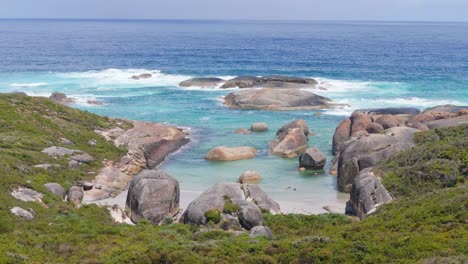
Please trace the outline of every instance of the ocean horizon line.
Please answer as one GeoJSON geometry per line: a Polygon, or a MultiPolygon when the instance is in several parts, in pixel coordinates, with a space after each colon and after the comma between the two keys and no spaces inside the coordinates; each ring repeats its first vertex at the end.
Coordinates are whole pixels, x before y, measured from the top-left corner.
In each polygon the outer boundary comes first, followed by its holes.
{"type": "Polygon", "coordinates": [[[226,19],[208,18],[204,19],[192,18],[130,18],[13,18],[0,18],[0,21],[85,21],[100,22],[98,21],[107,22],[233,22],[237,23],[242,22],[260,22],[269,23],[273,22],[294,23],[374,23],[378,24],[397,23],[426,24],[426,23],[461,24],[467,24],[468,20],[464,21],[429,20],[350,20],[346,19],[340,20],[318,20],[310,19],[312,20],[296,19],[226,19]]]}

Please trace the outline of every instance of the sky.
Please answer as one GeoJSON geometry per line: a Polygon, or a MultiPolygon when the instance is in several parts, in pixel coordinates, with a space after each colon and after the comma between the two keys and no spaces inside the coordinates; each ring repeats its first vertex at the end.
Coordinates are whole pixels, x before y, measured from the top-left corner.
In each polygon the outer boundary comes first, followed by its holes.
{"type": "Polygon", "coordinates": [[[233,20],[362,20],[383,21],[468,21],[468,0],[0,0],[0,18],[72,18],[95,19],[210,19],[233,20]]]}

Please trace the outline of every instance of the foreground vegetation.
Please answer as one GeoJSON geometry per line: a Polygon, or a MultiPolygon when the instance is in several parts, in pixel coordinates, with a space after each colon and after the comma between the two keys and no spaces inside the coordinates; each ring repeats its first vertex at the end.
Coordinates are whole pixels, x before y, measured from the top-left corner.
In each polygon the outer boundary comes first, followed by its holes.
{"type": "Polygon", "coordinates": [[[114,121],[58,105],[47,100],[13,95],[0,95],[0,263],[416,263],[461,263],[468,260],[468,187],[465,180],[467,176],[467,127],[452,128],[422,133],[418,137],[419,147],[394,157],[381,166],[384,182],[397,196],[397,201],[380,207],[377,213],[361,221],[338,214],[326,214],[314,216],[296,215],[265,215],[265,224],[272,229],[274,237],[271,241],[265,238],[252,238],[245,234],[236,236],[223,230],[208,230],[200,231],[201,227],[173,223],[156,227],[145,220],[134,226],[112,223],[107,209],[88,204],[78,209],[47,192],[42,186],[46,182],[57,182],[67,187],[72,185],[76,180],[85,178],[102,166],[100,161],[105,158],[115,160],[126,151],[116,148],[94,133],[94,129],[115,126],[114,121]],[[74,169],[67,169],[65,160],[53,159],[40,153],[43,148],[60,144],[59,137],[67,138],[76,143],[74,147],[84,150],[96,158],[96,163],[74,169]],[[37,203],[17,201],[8,192],[18,185],[29,187],[44,193],[46,208],[37,203]],[[441,165],[435,166],[443,177],[436,177],[425,164],[433,158],[450,160],[457,164],[455,172],[441,165]],[[14,206],[33,209],[36,213],[35,219],[30,221],[14,216],[8,211],[14,206]],[[54,163],[63,165],[48,171],[31,167],[40,163],[54,163]],[[99,140],[96,147],[91,147],[86,143],[91,139],[99,140]],[[421,153],[420,163],[412,162],[421,153]],[[426,150],[432,155],[423,156],[426,150]]]}

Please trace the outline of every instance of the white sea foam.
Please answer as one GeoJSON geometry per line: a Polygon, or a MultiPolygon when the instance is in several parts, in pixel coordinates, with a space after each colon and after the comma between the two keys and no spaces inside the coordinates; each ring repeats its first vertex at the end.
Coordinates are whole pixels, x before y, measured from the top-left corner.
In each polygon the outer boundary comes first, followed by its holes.
{"type": "Polygon", "coordinates": [[[10,86],[15,87],[37,87],[44,86],[48,85],[48,83],[38,82],[34,83],[14,83],[10,84],[10,86]]]}
{"type": "Polygon", "coordinates": [[[97,87],[101,90],[108,88],[108,86],[129,88],[136,87],[143,87],[152,86],[156,87],[171,86],[177,86],[182,81],[191,78],[191,76],[161,73],[159,70],[137,69],[105,69],[107,70],[93,71],[79,72],[63,73],[57,74],[59,77],[67,79],[80,79],[81,85],[84,87],[97,87]],[[133,79],[131,77],[137,75],[149,73],[153,76],[151,78],[133,79]]]}

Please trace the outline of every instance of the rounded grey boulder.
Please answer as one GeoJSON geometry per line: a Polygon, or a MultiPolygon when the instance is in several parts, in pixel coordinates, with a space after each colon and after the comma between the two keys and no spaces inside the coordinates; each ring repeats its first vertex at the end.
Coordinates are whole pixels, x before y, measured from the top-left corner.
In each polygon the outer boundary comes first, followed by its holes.
{"type": "Polygon", "coordinates": [[[136,223],[142,219],[146,219],[157,225],[168,215],[173,216],[177,214],[179,210],[180,191],[178,181],[173,178],[166,173],[154,170],[144,170],[132,179],[129,188],[126,201],[126,209],[132,221],[136,223]]]}
{"type": "Polygon", "coordinates": [[[67,201],[74,203],[77,206],[81,205],[82,200],[84,195],[82,187],[74,186],[72,186],[68,191],[67,197],[67,201]]]}
{"type": "Polygon", "coordinates": [[[308,149],[307,149],[305,153],[301,154],[299,158],[299,167],[307,169],[323,169],[326,163],[326,157],[317,147],[313,147],[308,149]]]}
{"type": "Polygon", "coordinates": [[[331,100],[325,97],[320,96],[310,92],[298,89],[285,89],[263,88],[261,89],[249,89],[241,90],[228,94],[225,98],[224,104],[230,108],[237,109],[256,109],[284,111],[289,110],[303,110],[332,109],[335,105],[331,104],[331,100]]]}
{"type": "Polygon", "coordinates": [[[66,191],[65,190],[60,184],[56,183],[47,183],[43,185],[47,190],[53,194],[57,195],[63,199],[64,199],[66,195],[66,191]]]}
{"type": "Polygon", "coordinates": [[[269,227],[263,226],[256,226],[252,228],[251,227],[249,234],[250,237],[265,237],[269,239],[273,239],[272,232],[269,227]]]}

